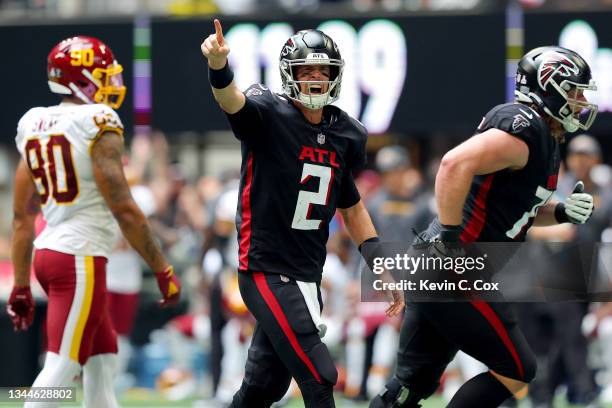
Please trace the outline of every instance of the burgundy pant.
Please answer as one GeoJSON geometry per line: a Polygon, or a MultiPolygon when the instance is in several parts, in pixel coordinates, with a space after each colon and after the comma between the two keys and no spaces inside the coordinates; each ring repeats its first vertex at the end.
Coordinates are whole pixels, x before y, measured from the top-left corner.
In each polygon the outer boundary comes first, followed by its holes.
{"type": "Polygon", "coordinates": [[[84,365],[89,357],[98,354],[117,352],[116,334],[112,327],[108,311],[106,283],[106,258],[102,257],[71,255],[47,249],[40,249],[35,252],[34,263],[35,275],[48,296],[47,329],[47,350],[67,357],[84,365]]]}

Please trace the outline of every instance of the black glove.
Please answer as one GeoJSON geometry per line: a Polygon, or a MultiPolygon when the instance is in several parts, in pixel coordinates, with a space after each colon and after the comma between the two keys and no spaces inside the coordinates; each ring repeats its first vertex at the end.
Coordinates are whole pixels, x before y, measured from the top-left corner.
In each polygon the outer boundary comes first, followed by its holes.
{"type": "Polygon", "coordinates": [[[461,226],[455,225],[447,225],[441,224],[440,232],[430,240],[429,255],[443,258],[450,257],[456,257],[463,256],[465,252],[462,247],[460,238],[461,230],[461,226]]]}

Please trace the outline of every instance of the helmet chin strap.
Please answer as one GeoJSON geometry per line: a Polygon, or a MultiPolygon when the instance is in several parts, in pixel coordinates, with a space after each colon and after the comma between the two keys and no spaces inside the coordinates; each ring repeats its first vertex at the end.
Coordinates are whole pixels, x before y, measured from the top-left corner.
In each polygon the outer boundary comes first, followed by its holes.
{"type": "Polygon", "coordinates": [[[563,128],[568,132],[574,132],[578,130],[578,126],[571,120],[571,117],[567,117],[563,119],[560,119],[554,115],[552,113],[546,106],[538,95],[532,92],[527,95],[517,91],[515,91],[515,96],[517,101],[527,103],[531,103],[535,104],[538,108],[549,116],[549,117],[563,125],[563,128]]]}
{"type": "Polygon", "coordinates": [[[578,131],[579,127],[572,119],[571,115],[563,118],[562,119],[552,113],[552,112],[543,102],[538,95],[534,94],[535,93],[530,93],[529,95],[533,102],[542,110],[549,116],[553,119],[562,124],[565,131],[572,133],[578,131]]]}
{"type": "Polygon", "coordinates": [[[554,120],[562,124],[566,130],[565,122],[556,117],[544,103],[540,97],[536,94],[530,91],[529,96],[530,102],[534,103],[540,110],[544,112],[550,117],[554,120]]]}
{"type": "Polygon", "coordinates": [[[82,100],[85,103],[90,104],[95,102],[91,100],[75,85],[75,84],[71,82],[69,86],[75,96],[82,100]]]}
{"type": "Polygon", "coordinates": [[[530,91],[529,96],[530,102],[531,102],[535,103],[538,107],[540,109],[546,112],[550,115],[550,112],[549,112],[541,98],[536,94],[530,91]]]}

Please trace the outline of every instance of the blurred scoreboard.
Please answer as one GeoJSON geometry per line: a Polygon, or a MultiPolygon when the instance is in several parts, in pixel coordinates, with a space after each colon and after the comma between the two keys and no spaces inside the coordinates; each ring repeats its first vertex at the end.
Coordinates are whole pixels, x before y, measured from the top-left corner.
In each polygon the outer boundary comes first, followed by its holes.
{"type": "MultiPolygon", "coordinates": [[[[486,109],[504,100],[505,32],[498,27],[505,22],[503,15],[483,16],[444,16],[365,19],[361,18],[324,20],[298,19],[287,21],[222,21],[230,49],[230,63],[235,73],[235,78],[241,89],[259,81],[280,92],[281,79],[278,67],[280,51],[285,41],[296,31],[308,28],[318,28],[330,35],[337,42],[345,63],[341,95],[337,104],[362,122],[373,133],[444,130],[448,131],[460,129],[469,133],[475,128],[486,109]]],[[[213,29],[212,23],[199,21],[167,22],[153,24],[153,77],[153,123],[162,128],[200,129],[205,128],[224,129],[228,124],[210,95],[205,62],[199,51],[199,44],[213,29]],[[175,81],[164,80],[175,75],[182,80],[177,91],[175,81]],[[171,64],[163,60],[162,54],[173,60],[171,64]],[[169,111],[177,112],[178,116],[165,115],[169,111]],[[172,94],[183,97],[167,99],[172,94]]]]}

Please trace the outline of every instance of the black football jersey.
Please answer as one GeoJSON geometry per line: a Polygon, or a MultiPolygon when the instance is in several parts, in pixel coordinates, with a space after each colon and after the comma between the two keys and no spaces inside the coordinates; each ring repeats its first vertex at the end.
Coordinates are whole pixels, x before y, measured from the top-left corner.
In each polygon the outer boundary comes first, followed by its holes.
{"type": "Polygon", "coordinates": [[[239,248],[239,269],[282,274],[298,280],[313,282],[320,281],[325,258],[329,224],[338,208],[349,208],[361,200],[352,177],[352,172],[365,165],[367,132],[363,125],[340,109],[331,105],[324,108],[324,119],[320,125],[311,125],[287,97],[270,91],[267,87],[257,84],[246,89],[246,105],[237,113],[228,116],[234,134],[241,141],[242,153],[241,177],[237,221],[239,248]]]}
{"type": "Polygon", "coordinates": [[[548,126],[537,112],[526,105],[518,103],[507,103],[495,107],[486,114],[476,132],[481,133],[492,128],[500,129],[524,141],[529,149],[529,157],[526,165],[520,170],[507,169],[490,174],[475,176],[464,207],[461,239],[465,242],[487,242],[524,241],[526,232],[531,226],[539,208],[548,202],[556,189],[560,161],[559,144],[552,136],[548,126]]]}

